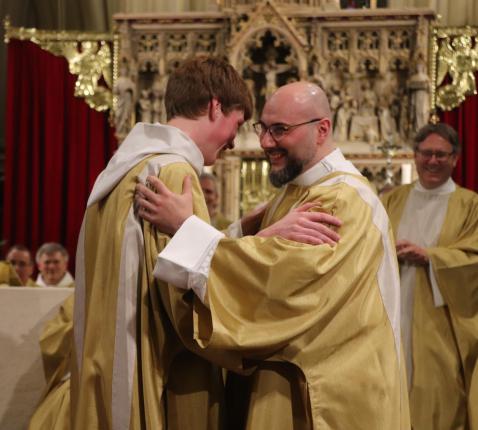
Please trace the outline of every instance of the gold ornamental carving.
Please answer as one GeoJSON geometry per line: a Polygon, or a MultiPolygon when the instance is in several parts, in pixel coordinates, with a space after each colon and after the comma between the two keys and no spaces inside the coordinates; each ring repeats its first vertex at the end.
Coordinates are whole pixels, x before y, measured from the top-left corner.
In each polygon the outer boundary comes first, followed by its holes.
{"type": "Polygon", "coordinates": [[[464,101],[467,96],[477,93],[474,73],[478,70],[478,28],[464,27],[459,28],[436,28],[433,30],[432,51],[433,58],[432,65],[432,73],[435,78],[434,101],[436,106],[445,111],[451,110],[458,106],[464,101]]]}
{"type": "Polygon", "coordinates": [[[110,46],[114,37],[110,34],[69,32],[63,31],[59,32],[40,30],[33,28],[19,28],[11,27],[8,18],[5,18],[5,42],[8,43],[10,39],[28,40],[38,45],[43,49],[55,55],[64,57],[68,62],[70,73],[77,75],[74,96],[84,98],[88,106],[98,111],[105,111],[111,108],[113,103],[112,89],[113,85],[113,59],[112,50],[110,46]]]}

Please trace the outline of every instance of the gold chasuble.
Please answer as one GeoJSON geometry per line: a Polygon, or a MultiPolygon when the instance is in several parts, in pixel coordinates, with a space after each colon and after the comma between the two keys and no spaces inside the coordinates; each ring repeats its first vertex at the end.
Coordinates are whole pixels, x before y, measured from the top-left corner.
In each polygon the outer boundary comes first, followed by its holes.
{"type": "Polygon", "coordinates": [[[44,396],[34,413],[30,421],[28,430],[68,430],[70,426],[70,374],[73,332],[73,306],[74,298],[72,294],[61,306],[58,314],[46,325],[41,337],[40,342],[44,369],[47,385],[44,396]]]}
{"type": "Polygon", "coordinates": [[[14,268],[9,262],[5,261],[0,261],[0,285],[7,286],[21,286],[22,284],[14,268]]]}
{"type": "Polygon", "coordinates": [[[231,407],[231,420],[227,428],[290,430],[314,429],[323,430],[396,430],[409,428],[406,388],[401,391],[399,308],[399,278],[391,228],[385,210],[365,179],[343,156],[339,150],[335,150],[316,165],[285,186],[283,190],[270,204],[263,222],[263,228],[275,222],[304,202],[320,201],[320,210],[337,216],[344,222],[339,231],[341,238],[337,245],[310,246],[278,238],[244,237],[240,239],[223,238],[216,243],[215,253],[206,243],[208,239],[197,241],[205,250],[196,253],[206,257],[184,267],[184,255],[178,252],[189,224],[194,222],[196,234],[200,236],[196,220],[188,219],[159,256],[156,268],[160,276],[174,277],[187,269],[189,273],[181,288],[193,288],[203,298],[203,303],[196,302],[194,317],[196,341],[206,350],[213,348],[237,354],[241,359],[244,372],[249,373],[247,393],[240,388],[240,400],[231,407]],[[168,274],[160,270],[169,266],[168,274]],[[210,267],[205,268],[213,253],[210,267]],[[245,421],[238,426],[236,419],[245,421]]]}
{"type": "Polygon", "coordinates": [[[220,401],[223,396],[221,374],[219,369],[186,349],[182,343],[190,344],[191,349],[200,349],[193,345],[192,306],[195,294],[176,289],[153,279],[152,272],[158,252],[166,245],[169,238],[135,216],[133,205],[134,190],[139,176],[143,181],[149,173],[157,175],[171,191],[180,193],[185,176],[190,175],[192,180],[195,214],[208,222],[208,214],[198,178],[203,162],[202,154],[192,141],[178,129],[170,126],[141,124],[136,125],[98,179],[90,196],[79,239],[76,268],[74,364],[72,374],[72,428],[76,430],[162,430],[201,430],[218,429],[220,422],[220,401]],[[181,341],[180,334],[185,333],[188,337],[181,341]]]}
{"type": "MultiPolygon", "coordinates": [[[[441,229],[438,233],[436,243],[426,247],[431,266],[417,266],[411,311],[411,375],[409,388],[411,421],[414,430],[478,430],[478,372],[477,368],[478,346],[478,194],[457,186],[449,195],[441,229]],[[434,282],[438,288],[438,294],[434,289],[434,282]]],[[[385,195],[383,200],[396,233],[408,201],[417,185],[401,186],[385,195]]]]}

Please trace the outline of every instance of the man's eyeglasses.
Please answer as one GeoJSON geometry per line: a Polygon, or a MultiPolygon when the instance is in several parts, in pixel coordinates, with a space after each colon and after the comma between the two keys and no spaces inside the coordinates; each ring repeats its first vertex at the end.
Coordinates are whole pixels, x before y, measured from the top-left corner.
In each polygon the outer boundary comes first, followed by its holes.
{"type": "Polygon", "coordinates": [[[292,125],[279,123],[277,124],[273,124],[268,127],[260,121],[253,124],[253,127],[257,135],[261,138],[268,132],[269,132],[272,138],[276,141],[280,140],[294,129],[300,126],[310,124],[321,121],[324,118],[317,118],[301,123],[292,125]]]}
{"type": "Polygon", "coordinates": [[[448,152],[440,151],[424,150],[416,149],[415,152],[424,160],[431,160],[434,155],[436,159],[438,161],[446,161],[448,160],[450,156],[454,154],[454,151],[448,152]]]}

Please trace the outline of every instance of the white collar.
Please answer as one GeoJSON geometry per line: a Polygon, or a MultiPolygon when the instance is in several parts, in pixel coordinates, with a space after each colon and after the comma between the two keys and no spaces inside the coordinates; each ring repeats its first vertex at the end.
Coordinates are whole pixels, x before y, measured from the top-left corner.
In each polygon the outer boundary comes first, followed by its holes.
{"type": "Polygon", "coordinates": [[[306,171],[302,173],[289,183],[301,186],[309,186],[316,182],[323,177],[334,171],[339,171],[352,174],[361,175],[352,163],[345,159],[340,149],[338,147],[313,166],[306,171]]]}
{"type": "Polygon", "coordinates": [[[199,175],[203,167],[204,161],[203,155],[192,139],[179,129],[170,125],[137,123],[122,143],[105,168],[97,178],[88,200],[88,207],[105,197],[121,180],[129,171],[132,168],[145,158],[151,155],[158,154],[174,154],[182,156],[186,161],[190,163],[199,175]]]}
{"type": "Polygon", "coordinates": [[[450,176],[446,182],[436,188],[430,189],[425,188],[420,182],[418,179],[415,183],[414,190],[415,190],[422,193],[438,195],[449,194],[455,191],[456,189],[456,185],[450,176]]]}
{"type": "Polygon", "coordinates": [[[74,279],[71,274],[67,271],[60,281],[56,284],[47,284],[43,278],[40,272],[35,283],[40,286],[47,287],[68,287],[72,285],[74,283],[74,279]]]}

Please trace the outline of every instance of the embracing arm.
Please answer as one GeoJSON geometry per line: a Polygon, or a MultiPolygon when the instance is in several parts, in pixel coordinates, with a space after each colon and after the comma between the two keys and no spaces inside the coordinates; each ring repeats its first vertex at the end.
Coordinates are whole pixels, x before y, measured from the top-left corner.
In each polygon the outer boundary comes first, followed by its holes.
{"type": "MultiPolygon", "coordinates": [[[[192,200],[190,178],[185,178],[182,195],[171,192],[157,177],[148,177],[149,188],[142,184],[137,184],[135,202],[140,216],[156,226],[162,231],[172,236],[178,231],[183,224],[192,214],[192,200]]],[[[337,242],[341,238],[330,226],[340,227],[341,222],[338,218],[322,212],[309,212],[312,208],[316,207],[318,203],[311,202],[292,210],[289,214],[279,221],[258,233],[259,237],[280,237],[293,241],[315,245],[327,243],[332,244],[337,242]]],[[[256,233],[264,213],[262,209],[251,216],[246,215],[242,221],[243,232],[247,234],[256,233]]]]}

